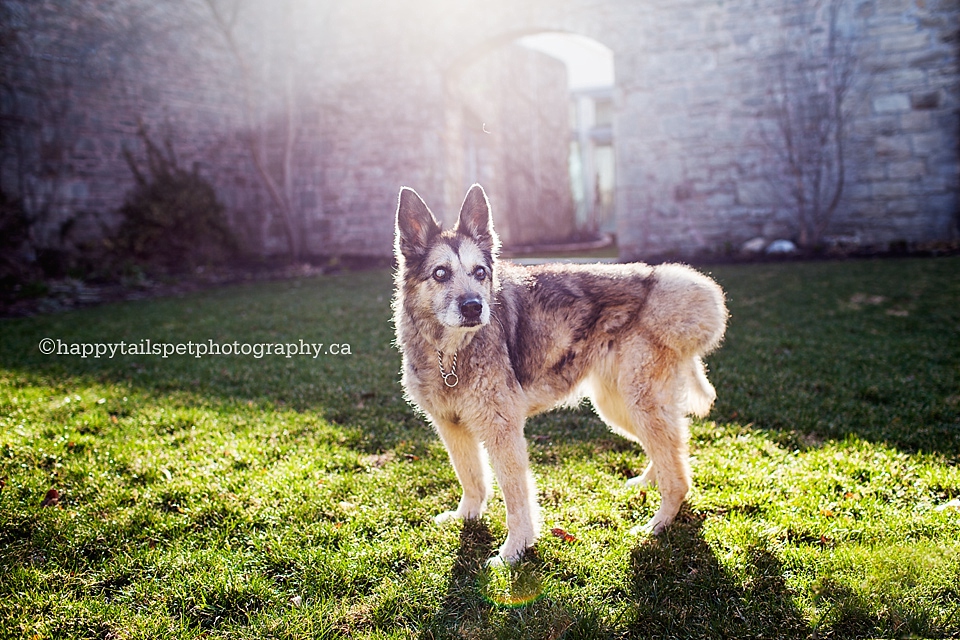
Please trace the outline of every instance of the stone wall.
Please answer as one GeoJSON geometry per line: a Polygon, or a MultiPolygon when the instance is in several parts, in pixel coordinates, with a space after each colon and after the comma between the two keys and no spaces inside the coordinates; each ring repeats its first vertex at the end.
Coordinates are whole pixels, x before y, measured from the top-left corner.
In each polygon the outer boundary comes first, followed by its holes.
{"type": "MultiPolygon", "coordinates": [[[[769,136],[772,74],[768,62],[782,50],[794,13],[780,3],[754,2],[716,4],[700,3],[685,10],[661,9],[643,24],[651,25],[636,38],[641,45],[618,66],[620,101],[616,138],[618,144],[620,245],[626,257],[705,250],[721,251],[756,236],[795,238],[796,231],[784,202],[776,196],[786,188],[766,171],[775,153],[769,136]]],[[[957,237],[958,134],[957,125],[957,9],[946,4],[869,2],[850,5],[844,25],[855,41],[859,72],[847,100],[850,122],[846,190],[827,236],[844,236],[862,244],[881,245],[899,240],[916,242],[957,237]]]]}
{"type": "Polygon", "coordinates": [[[39,246],[54,245],[64,223],[75,218],[74,233],[87,240],[117,222],[115,213],[135,181],[126,154],[145,170],[144,146],[138,132],[142,128],[153,141],[163,146],[167,141],[182,168],[196,167],[214,183],[241,237],[260,238],[258,219],[262,200],[246,155],[236,138],[242,126],[230,59],[221,47],[210,46],[210,33],[194,22],[185,23],[178,13],[129,2],[129,13],[97,11],[80,3],[57,5],[6,2],[4,8],[9,44],[2,57],[4,130],[0,160],[0,185],[7,197],[20,198],[38,221],[33,230],[39,246]]]}
{"type": "MultiPolygon", "coordinates": [[[[321,3],[305,0],[247,2],[235,25],[251,80],[249,119],[244,114],[243,74],[200,0],[162,3],[132,0],[104,6],[114,15],[97,16],[97,29],[118,41],[114,57],[71,57],[86,35],[49,22],[38,24],[58,37],[33,37],[25,55],[3,54],[4,80],[12,79],[19,105],[3,97],[2,186],[6,194],[23,195],[22,167],[55,196],[57,216],[114,211],[133,182],[121,149],[137,149],[136,126],[142,120],[156,135],[169,131],[182,164],[196,163],[213,182],[248,244],[265,253],[284,253],[286,243],[273,205],[243,143],[252,131],[265,131],[267,167],[281,178],[288,117],[293,117],[292,172],[286,180],[299,234],[309,254],[389,255],[396,197],[400,185],[415,187],[440,215],[454,215],[469,181],[497,175],[489,192],[500,216],[536,212],[542,228],[563,230],[568,211],[562,193],[566,158],[546,153],[535,173],[525,171],[538,160],[528,153],[503,154],[513,144],[532,149],[531,136],[496,146],[471,168],[464,165],[471,136],[485,138],[467,118],[454,88],[468,67],[526,34],[547,30],[570,31],[596,39],[614,50],[616,73],[614,135],[617,158],[618,243],[624,259],[726,251],[753,237],[795,237],[796,231],[776,180],[770,177],[771,61],[804,32],[798,0],[638,2],[631,0],[531,0],[521,3],[494,0],[321,3]],[[75,72],[65,92],[70,111],[33,129],[24,126],[21,112],[39,90],[27,66],[40,58],[75,72]],[[63,154],[44,159],[45,140],[61,139],[63,154]],[[23,165],[23,141],[32,151],[23,165]],[[138,46],[120,46],[133,35],[138,46]]],[[[936,241],[958,237],[959,6],[949,0],[848,0],[842,28],[855,41],[860,70],[849,100],[849,160],[844,195],[827,235],[865,244],[936,241]]],[[[538,88],[555,99],[555,78],[538,88]]],[[[23,9],[28,3],[5,0],[3,6],[23,9]]],[[[546,80],[551,65],[538,64],[537,71],[546,80]]],[[[516,110],[504,97],[499,113],[516,110]]],[[[510,124],[511,138],[525,129],[510,124]]]]}

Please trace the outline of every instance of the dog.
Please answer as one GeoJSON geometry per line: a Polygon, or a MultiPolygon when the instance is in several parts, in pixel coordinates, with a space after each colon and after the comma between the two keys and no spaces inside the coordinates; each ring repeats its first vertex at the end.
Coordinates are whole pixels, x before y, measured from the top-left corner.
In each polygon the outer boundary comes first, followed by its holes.
{"type": "Polygon", "coordinates": [[[485,191],[474,184],[466,194],[455,226],[446,232],[414,189],[400,189],[395,225],[396,276],[393,314],[406,398],[424,413],[442,439],[463,491],[457,509],[436,515],[435,521],[480,518],[491,494],[490,462],[505,500],[508,536],[489,564],[515,564],[538,539],[540,520],[536,488],[529,464],[523,429],[526,417],[588,396],[599,415],[612,430],[642,445],[650,461],[643,474],[626,482],[630,485],[658,486],[662,502],[650,521],[632,532],[660,533],[674,520],[691,486],[687,415],[705,416],[717,396],[701,360],[722,341],[728,315],[723,291],[713,280],[686,266],[675,264],[517,265],[497,259],[500,246],[485,191]]]}

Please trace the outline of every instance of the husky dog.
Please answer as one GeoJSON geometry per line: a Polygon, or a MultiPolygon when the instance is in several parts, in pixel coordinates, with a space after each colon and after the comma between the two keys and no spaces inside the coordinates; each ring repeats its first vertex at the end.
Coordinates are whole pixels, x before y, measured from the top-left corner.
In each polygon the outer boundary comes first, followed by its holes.
{"type": "Polygon", "coordinates": [[[540,525],[537,496],[523,432],[526,417],[588,395],[599,415],[616,432],[641,444],[651,461],[644,472],[627,485],[658,485],[663,501],[643,530],[656,535],[673,521],[690,487],[687,414],[706,415],[716,396],[700,358],[720,345],[728,315],[721,287],[689,267],[674,264],[568,265],[520,266],[498,260],[499,241],[492,225],[490,206],[482,188],[475,184],[467,193],[454,228],[445,232],[415,190],[401,188],[396,218],[395,248],[398,265],[393,305],[397,342],[402,354],[402,382],[408,398],[428,416],[445,445],[464,493],[456,509],[436,516],[436,522],[481,517],[492,490],[488,455],[506,504],[508,536],[491,564],[515,563],[537,539],[540,525]]]}

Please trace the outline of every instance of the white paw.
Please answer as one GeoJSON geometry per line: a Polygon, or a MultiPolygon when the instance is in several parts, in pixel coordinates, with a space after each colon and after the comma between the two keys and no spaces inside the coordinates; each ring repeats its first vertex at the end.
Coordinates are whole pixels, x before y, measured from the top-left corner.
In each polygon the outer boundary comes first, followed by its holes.
{"type": "Polygon", "coordinates": [[[483,509],[481,506],[466,506],[460,505],[457,510],[443,512],[434,517],[435,524],[442,524],[454,520],[466,520],[477,519],[481,517],[483,509]]]}
{"type": "Polygon", "coordinates": [[[488,559],[485,563],[485,567],[490,568],[501,568],[508,565],[500,555],[496,555],[488,559]]]}
{"type": "Polygon", "coordinates": [[[631,535],[658,535],[666,529],[673,521],[673,517],[668,517],[662,514],[658,511],[646,524],[638,525],[629,530],[631,535]]]}
{"type": "Polygon", "coordinates": [[[457,511],[448,511],[436,515],[433,519],[436,524],[443,524],[460,518],[457,511]]]}
{"type": "Polygon", "coordinates": [[[500,567],[505,565],[512,566],[516,565],[530,546],[526,542],[527,537],[523,537],[519,543],[513,541],[509,535],[503,546],[498,550],[498,554],[487,561],[486,566],[491,567],[500,567]]]}
{"type": "Polygon", "coordinates": [[[633,487],[637,486],[647,488],[656,488],[656,482],[645,474],[640,476],[634,477],[627,480],[626,485],[628,487],[633,487]]]}

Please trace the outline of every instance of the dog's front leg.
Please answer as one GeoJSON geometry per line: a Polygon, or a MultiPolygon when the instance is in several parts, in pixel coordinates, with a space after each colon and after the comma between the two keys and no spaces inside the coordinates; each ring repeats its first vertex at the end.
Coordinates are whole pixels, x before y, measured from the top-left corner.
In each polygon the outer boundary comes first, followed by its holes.
{"type": "Polygon", "coordinates": [[[454,511],[447,511],[434,517],[435,522],[440,523],[453,519],[468,519],[479,518],[485,510],[487,499],[490,493],[491,483],[489,467],[485,451],[476,436],[462,425],[446,421],[436,420],[435,426],[448,452],[449,457],[462,487],[463,493],[458,508],[454,511]]]}
{"type": "Polygon", "coordinates": [[[507,513],[506,520],[508,531],[507,539],[496,556],[487,561],[489,565],[514,564],[536,541],[539,531],[539,511],[535,482],[529,467],[526,443],[523,434],[523,419],[494,427],[490,438],[485,443],[491,459],[496,477],[503,493],[507,513]]]}

